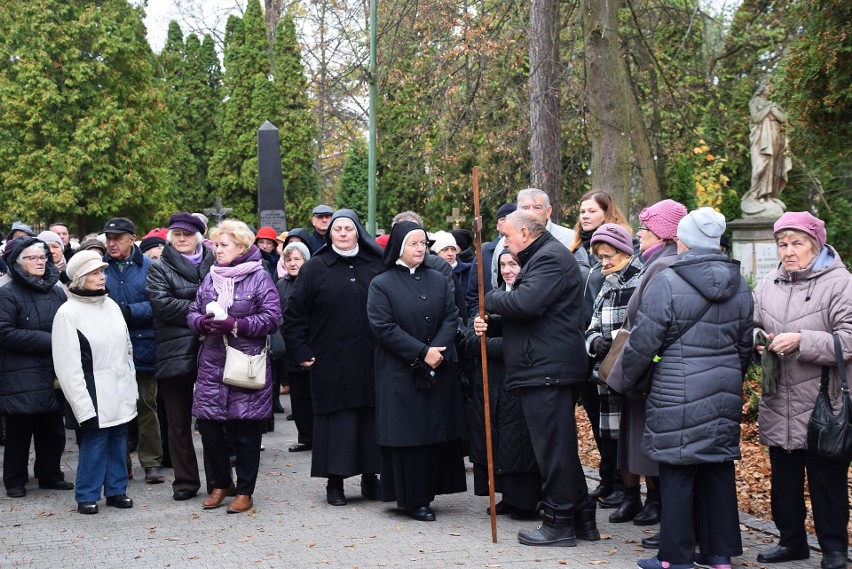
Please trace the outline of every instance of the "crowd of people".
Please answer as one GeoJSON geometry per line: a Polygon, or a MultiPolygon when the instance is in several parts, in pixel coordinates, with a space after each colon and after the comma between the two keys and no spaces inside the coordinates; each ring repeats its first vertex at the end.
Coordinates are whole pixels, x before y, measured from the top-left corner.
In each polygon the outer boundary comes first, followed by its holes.
{"type": "Polygon", "coordinates": [[[751,363],[764,364],[763,392],[759,408],[760,441],[768,447],[772,470],[771,507],[780,543],[758,554],[757,562],[772,563],[808,558],[805,488],[806,478],[824,569],[847,568],[849,464],[805,449],[807,425],[823,375],[838,409],[841,396],[834,340],[843,348],[839,361],[852,362],[852,279],[835,249],[826,243],[825,223],[807,212],[786,212],[774,224],[779,266],[750,291],[739,265],[721,247],[727,220],[713,208],[688,209],[668,198],[643,209],[636,234],[608,192],[594,190],[582,196],[574,230],[554,223],[547,193],[530,187],[496,210],[497,237],[484,245],[477,261],[469,231],[428,231],[415,211],[398,214],[388,235],[373,239],[354,211],[321,204],[312,211],[312,231],[298,227],[281,234],[228,219],[211,228],[203,215],[181,212],[141,237],[132,219],[117,217],[73,248],[64,223],[37,234],[25,223],[14,223],[0,255],[0,409],[4,430],[4,484],[8,497],[25,498],[31,443],[35,445],[34,475],[40,488],[74,491],[79,513],[96,515],[102,495],[108,507],[133,508],[127,492],[135,451],[147,484],[163,483],[163,466],[173,467],[173,499],[192,500],[202,490],[201,461],[206,485],[202,507],[237,514],[253,509],[264,433],[273,428],[282,388],[289,389],[298,439],[289,452],[311,451],[311,476],[325,480],[328,505],[345,506],[344,479],[359,475],[362,497],[393,502],[416,521],[435,521],[435,496],[466,491],[465,456],[473,465],[473,492],[487,496],[490,483],[501,496],[493,514],[542,521],[517,535],[528,546],[570,546],[599,539],[597,509],[610,509],[609,522],[661,526],[641,543],[658,554],[638,561],[640,569],[731,568],[731,558],[742,555],[734,462],[739,459],[743,377],[751,363]],[[599,485],[590,490],[579,458],[576,405],[584,407],[600,456],[599,485]],[[74,483],[60,469],[66,428],[75,430],[80,455],[74,483]],[[481,346],[485,346],[494,479],[488,480],[481,346]],[[235,378],[235,365],[246,360],[255,386],[235,378]],[[193,443],[193,430],[199,431],[204,455],[199,462],[193,443]],[[616,348],[615,338],[625,331],[630,337],[616,348]]]}

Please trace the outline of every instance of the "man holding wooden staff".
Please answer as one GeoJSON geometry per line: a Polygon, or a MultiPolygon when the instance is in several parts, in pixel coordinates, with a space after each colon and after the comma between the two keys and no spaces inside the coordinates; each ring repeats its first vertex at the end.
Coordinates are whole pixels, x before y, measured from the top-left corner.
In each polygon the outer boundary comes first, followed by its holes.
{"type": "Polygon", "coordinates": [[[485,309],[496,316],[487,323],[478,318],[473,322],[477,334],[502,335],[507,388],[517,390],[522,402],[542,480],[543,523],[537,529],[520,531],[517,537],[522,544],[544,546],[576,546],[576,538],[593,541],[600,538],[595,519],[595,502],[589,497],[585,478],[578,454],[577,428],[574,414],[575,396],[574,386],[585,381],[587,364],[583,336],[583,284],[578,265],[569,251],[549,233],[537,217],[530,212],[519,210],[507,216],[504,228],[506,246],[519,262],[521,269],[511,290],[493,289],[485,297],[485,309]]]}

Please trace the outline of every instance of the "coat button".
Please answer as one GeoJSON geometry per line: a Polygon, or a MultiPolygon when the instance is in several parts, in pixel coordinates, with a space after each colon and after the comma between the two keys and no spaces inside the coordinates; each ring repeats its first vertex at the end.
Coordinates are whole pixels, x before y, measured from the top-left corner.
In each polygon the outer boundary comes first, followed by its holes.
{"type": "Polygon", "coordinates": [[[430,316],[426,316],[425,319],[426,322],[431,322],[431,318],[430,316]]]}
{"type": "Polygon", "coordinates": [[[425,295],[420,295],[420,299],[423,300],[427,300],[427,296],[425,295]]]}
{"type": "Polygon", "coordinates": [[[426,344],[430,344],[432,340],[431,338],[426,338],[425,341],[426,344]]]}
{"type": "Polygon", "coordinates": [[[414,276],[415,280],[420,280],[420,275],[418,274],[414,276]]]}

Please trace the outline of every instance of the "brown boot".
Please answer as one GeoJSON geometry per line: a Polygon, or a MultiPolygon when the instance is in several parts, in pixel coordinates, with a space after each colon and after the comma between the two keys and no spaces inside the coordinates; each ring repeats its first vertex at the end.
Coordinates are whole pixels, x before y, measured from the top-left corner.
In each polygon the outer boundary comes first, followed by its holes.
{"type": "Polygon", "coordinates": [[[253,507],[253,502],[251,496],[238,494],[230,504],[227,509],[227,514],[242,513],[253,507]]]}
{"type": "Polygon", "coordinates": [[[220,507],[227,496],[232,494],[234,488],[233,484],[227,488],[214,488],[207,498],[203,501],[203,509],[214,509],[220,507]]]}

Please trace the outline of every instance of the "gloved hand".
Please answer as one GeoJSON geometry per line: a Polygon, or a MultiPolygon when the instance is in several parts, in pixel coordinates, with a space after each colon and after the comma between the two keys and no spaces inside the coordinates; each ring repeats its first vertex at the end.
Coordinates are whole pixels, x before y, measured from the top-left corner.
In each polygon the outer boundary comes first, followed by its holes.
{"type": "Polygon", "coordinates": [[[223,336],[231,332],[234,328],[236,320],[234,317],[229,316],[222,320],[214,320],[216,319],[205,320],[206,327],[209,331],[207,333],[214,336],[223,336]]]}
{"type": "Polygon", "coordinates": [[[121,308],[122,314],[128,326],[130,325],[132,314],[130,307],[122,304],[121,308]]]}
{"type": "Polygon", "coordinates": [[[411,365],[412,376],[418,389],[429,389],[437,382],[434,370],[427,364],[423,361],[419,359],[411,365]]]}
{"type": "Polygon", "coordinates": [[[215,316],[213,313],[206,313],[203,320],[200,322],[200,326],[204,334],[209,334],[213,331],[210,325],[213,320],[215,316]]]}
{"type": "Polygon", "coordinates": [[[598,357],[604,357],[609,351],[613,342],[607,340],[602,336],[597,336],[592,342],[590,347],[592,352],[598,357]]]}

